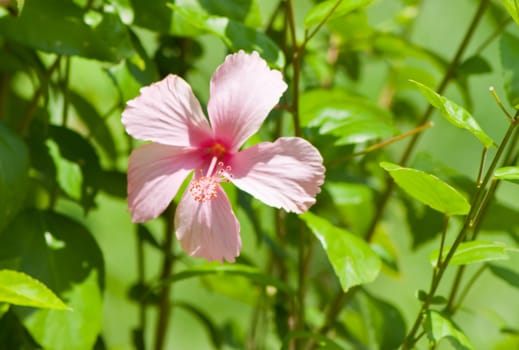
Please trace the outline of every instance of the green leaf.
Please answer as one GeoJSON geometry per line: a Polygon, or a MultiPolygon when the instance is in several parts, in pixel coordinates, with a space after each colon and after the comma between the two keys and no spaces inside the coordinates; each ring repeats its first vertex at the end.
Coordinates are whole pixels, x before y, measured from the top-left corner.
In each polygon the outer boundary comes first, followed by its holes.
{"type": "Polygon", "coordinates": [[[29,170],[29,153],[27,147],[21,139],[9,129],[0,122],[0,194],[1,198],[0,203],[0,233],[21,208],[24,201],[28,186],[29,178],[28,174],[29,170]]]}
{"type": "Polygon", "coordinates": [[[429,309],[424,324],[424,328],[430,340],[436,345],[441,339],[446,338],[450,341],[454,348],[458,350],[467,350],[474,349],[474,347],[462,331],[451,321],[443,316],[438,312],[429,309]]]}
{"type": "Polygon", "coordinates": [[[369,4],[373,0],[326,0],[314,6],[306,15],[304,21],[305,28],[309,28],[319,24],[327,20],[335,19],[346,15],[356,10],[369,4]]]}
{"type": "Polygon", "coordinates": [[[304,331],[295,331],[289,333],[285,336],[283,340],[283,344],[280,350],[286,350],[291,349],[290,344],[292,339],[312,339],[319,344],[319,349],[326,350],[339,350],[344,349],[340,345],[333,340],[321,334],[304,331]]]}
{"type": "Polygon", "coordinates": [[[260,27],[262,23],[259,2],[258,0],[230,0],[222,1],[202,0],[198,0],[199,5],[205,9],[209,13],[213,15],[222,16],[234,20],[242,22],[247,26],[256,27],[260,27]]]}
{"type": "Polygon", "coordinates": [[[63,350],[69,350],[73,349],[82,350],[86,350],[93,349],[102,325],[102,303],[101,292],[97,282],[98,278],[96,270],[91,270],[86,279],[80,284],[74,285],[70,290],[63,294],[63,298],[68,301],[68,305],[72,308],[73,312],[67,312],[52,310],[39,310],[29,315],[24,321],[26,327],[32,335],[44,349],[63,350]]]}
{"type": "Polygon", "coordinates": [[[0,260],[12,260],[18,262],[17,269],[39,280],[66,302],[73,312],[37,309],[29,314],[23,308],[13,307],[14,311],[28,329],[37,342],[47,349],[92,349],[100,330],[102,312],[100,299],[104,283],[104,266],[102,253],[95,240],[87,229],[68,217],[51,212],[31,210],[19,214],[11,223],[0,237],[0,260]]]}
{"type": "MultiPolygon", "coordinates": [[[[51,138],[58,146],[61,159],[68,160],[68,165],[57,164],[57,167],[65,167],[62,184],[68,184],[65,186],[76,186],[79,181],[78,169],[82,175],[79,201],[85,211],[89,210],[95,206],[95,198],[99,188],[98,183],[98,179],[102,176],[102,172],[97,153],[90,142],[73,130],[64,127],[54,126],[49,126],[49,134],[51,138]]],[[[74,188],[74,191],[78,190],[74,188]]],[[[72,198],[78,198],[74,196],[72,198]]]]}
{"type": "Polygon", "coordinates": [[[69,93],[69,98],[71,103],[74,107],[78,114],[78,116],[88,129],[91,136],[114,162],[117,157],[117,151],[113,138],[105,120],[100,115],[91,103],[85,98],[76,92],[72,90],[69,93]]]}
{"type": "Polygon", "coordinates": [[[214,323],[207,315],[204,311],[199,308],[187,303],[181,302],[177,302],[172,306],[175,308],[180,308],[188,312],[194,316],[206,329],[209,334],[212,344],[215,349],[221,349],[223,341],[222,334],[218,328],[214,323]]]}
{"type": "Polygon", "coordinates": [[[233,275],[242,276],[254,283],[261,286],[273,286],[287,293],[294,293],[291,287],[278,279],[263,273],[258,269],[254,267],[239,264],[225,265],[219,265],[207,263],[202,265],[192,267],[174,274],[173,276],[162,281],[155,287],[157,288],[165,284],[177,282],[186,279],[194,277],[199,277],[209,275],[233,275]]]}
{"type": "Polygon", "coordinates": [[[516,23],[519,25],[519,1],[517,0],[501,0],[509,13],[516,23]]]}
{"type": "Polygon", "coordinates": [[[81,198],[81,190],[83,179],[81,169],[78,164],[74,163],[62,158],[59,151],[59,148],[56,143],[51,140],[47,140],[46,145],[49,149],[49,153],[53,160],[56,168],[57,176],[57,181],[63,191],[72,198],[79,201],[81,198]]]}
{"type": "Polygon", "coordinates": [[[355,293],[354,301],[342,311],[343,314],[342,319],[347,329],[348,338],[354,338],[355,342],[362,343],[363,347],[357,347],[364,349],[397,349],[404,339],[406,328],[404,318],[398,309],[393,305],[362,290],[362,293],[355,293]]]}
{"type": "Polygon", "coordinates": [[[26,274],[21,272],[10,270],[0,270],[0,302],[4,302],[16,305],[29,306],[41,308],[46,308],[62,310],[67,310],[68,308],[57,296],[42,283],[26,274]]]}
{"type": "MultiPolygon", "coordinates": [[[[488,261],[508,259],[509,258],[507,251],[511,249],[499,242],[483,241],[471,241],[469,242],[464,242],[459,245],[451,260],[449,261],[449,265],[463,265],[488,261]]],[[[430,256],[430,261],[433,266],[436,266],[438,260],[439,250],[435,250],[430,256]]],[[[444,259],[450,247],[446,247],[442,257],[444,259]]]]}
{"type": "Polygon", "coordinates": [[[373,281],[378,276],[381,266],[381,262],[377,255],[365,241],[349,232],[343,229],[334,226],[329,222],[309,212],[299,216],[308,226],[320,242],[323,247],[344,291],[346,291],[351,287],[373,281]]]}
{"type": "MultiPolygon", "coordinates": [[[[223,43],[233,51],[237,51],[241,49],[248,52],[253,51],[258,51],[268,62],[277,67],[283,67],[285,60],[284,55],[276,43],[263,33],[247,26],[240,22],[230,19],[226,17],[211,15],[190,7],[182,7],[171,4],[167,5],[188,22],[190,26],[193,26],[201,32],[191,34],[195,36],[201,33],[209,33],[221,39],[223,43]]],[[[177,35],[187,35],[185,29],[176,29],[177,35]]]]}
{"type": "Polygon", "coordinates": [[[519,166],[509,166],[507,167],[502,167],[497,169],[494,173],[494,178],[497,179],[501,180],[505,180],[517,183],[519,182],[519,166]]]}
{"type": "Polygon", "coordinates": [[[488,266],[493,274],[501,279],[511,286],[517,288],[519,288],[519,273],[515,271],[501,266],[490,264],[488,266]]]}
{"type": "Polygon", "coordinates": [[[428,100],[430,104],[439,109],[442,115],[452,124],[457,127],[465,129],[472,133],[486,148],[491,147],[495,145],[494,141],[484,132],[470,113],[460,106],[440,95],[428,87],[416,81],[411,80],[419,89],[424,97],[428,100]]]}
{"type": "Polygon", "coordinates": [[[514,108],[519,109],[519,68],[517,64],[519,61],[519,39],[518,37],[507,32],[502,35],[500,42],[501,64],[502,62],[503,72],[504,86],[509,102],[514,108]]]}
{"type": "Polygon", "coordinates": [[[16,18],[6,17],[0,18],[0,35],[21,44],[32,48],[54,53],[66,55],[76,55],[106,61],[116,62],[123,58],[132,56],[134,52],[128,36],[127,30],[116,13],[99,13],[102,17],[99,23],[93,27],[84,22],[84,10],[71,1],[51,0],[26,2],[22,15],[16,18]],[[35,30],[36,27],[45,30],[35,30]]]}
{"type": "Polygon", "coordinates": [[[391,137],[395,134],[395,128],[392,122],[392,116],[388,111],[381,108],[371,101],[365,98],[349,94],[342,89],[317,89],[302,94],[300,98],[300,104],[301,126],[311,128],[318,128],[320,134],[327,134],[332,135],[338,138],[335,144],[340,145],[353,144],[360,143],[376,139],[391,137]]]}
{"type": "Polygon", "coordinates": [[[470,205],[463,195],[462,195],[455,189],[438,178],[430,174],[414,169],[401,167],[395,164],[385,162],[381,162],[381,167],[388,171],[399,187],[400,187],[411,196],[434,209],[448,215],[464,215],[468,213],[470,209],[470,205]]]}
{"type": "Polygon", "coordinates": [[[465,76],[470,75],[484,74],[493,71],[490,65],[483,57],[479,55],[475,55],[470,57],[461,63],[458,69],[458,73],[465,76]]]}

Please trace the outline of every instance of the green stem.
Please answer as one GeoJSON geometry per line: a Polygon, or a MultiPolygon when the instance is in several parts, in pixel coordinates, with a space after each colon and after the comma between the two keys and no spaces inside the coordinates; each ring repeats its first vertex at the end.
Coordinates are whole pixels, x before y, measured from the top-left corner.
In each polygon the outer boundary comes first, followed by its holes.
{"type": "Polygon", "coordinates": [[[60,85],[61,85],[63,96],[62,119],[62,126],[66,126],[68,122],[68,118],[69,112],[68,114],[69,98],[70,94],[68,86],[69,86],[70,68],[70,56],[69,58],[68,56],[64,58],[65,62],[64,75],[60,85]]]}
{"type": "MultiPolygon", "coordinates": [[[[493,180],[481,204],[478,217],[474,224],[472,237],[470,237],[470,240],[475,240],[479,231],[481,221],[485,215],[489,204],[500,183],[500,181],[493,180]]],[[[465,266],[459,266],[453,285],[450,292],[446,309],[449,312],[454,312],[453,307],[454,301],[462,279],[465,270],[465,266]]],[[[517,159],[518,154],[514,154],[514,147],[517,143],[519,139],[519,133],[516,132],[513,138],[510,142],[510,147],[503,161],[503,165],[514,164],[517,159]]]]}
{"type": "Polygon", "coordinates": [[[301,46],[301,47],[305,47],[308,42],[313,38],[321,28],[328,20],[330,17],[336,10],[343,0],[338,0],[336,4],[333,7],[321,21],[322,22],[318,23],[315,27],[310,33],[305,35],[305,39],[301,46]]]}
{"type": "MultiPolygon", "coordinates": [[[[475,32],[475,30],[484,14],[487,6],[490,0],[481,0],[470,25],[454,57],[447,69],[445,74],[441,82],[436,90],[436,92],[440,94],[444,91],[451,79],[455,78],[455,73],[461,61],[461,59],[465,51],[475,32]]],[[[374,216],[365,237],[367,241],[371,240],[375,232],[376,227],[382,216],[394,188],[394,182],[390,176],[386,176],[386,188],[381,196],[374,216]]],[[[421,135],[419,132],[412,137],[403,154],[399,162],[400,165],[406,165],[421,135]]],[[[429,105],[427,109],[418,123],[418,125],[425,124],[430,118],[434,109],[433,105],[429,105]]]]}
{"type": "Polygon", "coordinates": [[[449,250],[443,262],[439,265],[431,281],[431,285],[426,300],[424,301],[420,310],[410,331],[404,341],[401,349],[408,349],[412,348],[416,341],[415,335],[421,324],[426,311],[429,309],[436,291],[442,279],[443,275],[447,268],[450,261],[454,255],[459,245],[464,241],[468,232],[472,227],[480,212],[481,197],[486,193],[485,189],[489,181],[493,176],[494,171],[500,159],[503,152],[508,145],[511,135],[514,133],[517,122],[512,122],[509,127],[484,178],[481,184],[473,198],[471,204],[471,208],[465,219],[463,226],[457,236],[455,241],[449,250]]]}
{"type": "MultiPolygon", "coordinates": [[[[171,283],[163,285],[159,296],[158,315],[155,338],[155,350],[163,350],[166,342],[166,335],[171,315],[171,283]]],[[[160,277],[160,281],[163,281],[170,277],[173,271],[174,259],[175,257],[173,253],[174,218],[175,209],[173,203],[166,211],[164,216],[166,221],[165,234],[163,245],[163,260],[162,269],[160,277]]]]}
{"type": "Polygon", "coordinates": [[[44,88],[48,83],[52,74],[59,66],[61,60],[61,56],[57,56],[56,60],[53,63],[46,71],[42,78],[40,85],[35,92],[23,117],[19,128],[20,134],[24,136],[27,134],[35,112],[36,112],[39,100],[43,93],[44,88]]]}

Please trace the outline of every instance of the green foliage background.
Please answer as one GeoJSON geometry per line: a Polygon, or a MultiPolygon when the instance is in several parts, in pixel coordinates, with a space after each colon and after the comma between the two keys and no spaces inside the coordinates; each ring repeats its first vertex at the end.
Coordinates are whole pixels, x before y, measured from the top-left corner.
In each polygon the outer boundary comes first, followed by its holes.
{"type": "MultiPolygon", "coordinates": [[[[449,211],[458,194],[464,200],[473,196],[483,148],[488,147],[487,170],[510,123],[488,90],[492,85],[508,111],[519,109],[519,33],[517,0],[433,0],[323,1],[185,0],[30,0],[2,3],[0,23],[0,272],[13,279],[0,288],[0,349],[37,348],[37,344],[46,349],[145,349],[155,344],[161,286],[170,285],[169,301],[171,310],[164,349],[305,348],[307,340],[348,349],[388,349],[400,347],[425,299],[433,271],[430,255],[440,247],[443,213],[454,214],[445,233],[447,247],[454,243],[468,209],[449,211]],[[243,249],[237,265],[209,264],[183,255],[174,243],[173,275],[159,281],[166,250],[163,245],[171,213],[139,227],[131,224],[126,202],[126,171],[128,154],[137,144],[126,135],[119,118],[126,102],[137,95],[140,88],[170,73],[181,75],[190,83],[203,106],[208,102],[210,76],[229,52],[258,50],[271,66],[281,70],[291,90],[298,75],[299,91],[290,90],[279,104],[291,106],[296,100],[302,134],[322,152],[327,168],[327,180],[311,214],[283,216],[230,186],[226,187],[241,225],[243,249]],[[415,129],[429,102],[441,110],[447,102],[452,112],[432,112],[433,126],[424,130],[404,170],[385,162],[397,163],[408,144],[409,136],[379,148],[379,143],[415,129]],[[365,240],[386,185],[386,168],[398,185],[376,227],[369,245],[365,240]],[[449,70],[478,7],[487,4],[457,66],[449,70]],[[25,302],[32,289],[9,288],[15,279],[12,270],[18,271],[16,281],[38,280],[46,286],[33,286],[44,300],[25,302]],[[434,193],[447,182],[457,193],[438,205],[419,185],[425,181],[434,193]],[[453,79],[441,94],[445,100],[409,81],[415,80],[435,90],[447,73],[453,79]],[[313,251],[301,285],[299,248],[313,251]],[[289,5],[293,11],[297,42],[290,35],[289,5]],[[299,69],[291,53],[304,46],[299,69]],[[60,310],[59,297],[74,311],[60,310]],[[304,287],[304,304],[295,296],[304,287]],[[301,316],[306,323],[289,328],[301,316]],[[8,298],[1,294],[15,291],[16,297],[8,298]],[[297,235],[298,227],[304,227],[304,236],[297,235]],[[321,326],[331,319],[327,332],[321,326]],[[480,129],[471,128],[476,119],[480,129]]],[[[504,175],[481,225],[481,239],[492,244],[475,244],[475,255],[464,244],[457,257],[466,268],[463,284],[470,286],[459,311],[443,319],[440,312],[455,280],[456,266],[448,267],[423,321],[425,335],[416,347],[428,349],[428,341],[452,340],[440,342],[439,349],[511,349],[519,347],[519,255],[519,188],[517,184],[517,145],[512,143],[510,175],[504,175]]],[[[292,122],[294,114],[281,108],[274,110],[252,143],[299,132],[292,122]]]]}

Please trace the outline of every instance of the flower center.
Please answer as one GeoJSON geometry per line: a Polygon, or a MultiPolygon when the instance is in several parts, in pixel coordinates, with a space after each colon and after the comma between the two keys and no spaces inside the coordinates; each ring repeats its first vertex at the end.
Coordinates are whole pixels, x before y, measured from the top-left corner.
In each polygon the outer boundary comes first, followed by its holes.
{"type": "Polygon", "coordinates": [[[212,156],[217,158],[218,159],[222,158],[221,157],[227,150],[224,146],[219,143],[216,143],[209,147],[209,152],[212,156]]]}
{"type": "Polygon", "coordinates": [[[225,182],[229,182],[232,177],[230,166],[224,166],[224,162],[218,161],[216,154],[212,159],[206,175],[193,180],[191,183],[189,190],[195,201],[202,203],[213,199],[217,197],[218,183],[225,181],[225,182]]]}

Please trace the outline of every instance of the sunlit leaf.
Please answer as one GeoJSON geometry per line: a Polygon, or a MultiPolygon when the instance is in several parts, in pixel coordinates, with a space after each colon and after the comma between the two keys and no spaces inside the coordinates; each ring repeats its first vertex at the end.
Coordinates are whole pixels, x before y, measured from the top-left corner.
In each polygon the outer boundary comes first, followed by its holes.
{"type": "Polygon", "coordinates": [[[63,191],[72,198],[79,201],[81,198],[83,177],[79,165],[61,157],[58,146],[51,140],[47,140],[46,146],[48,147],[49,153],[53,160],[56,168],[57,176],[57,181],[63,191]]]}
{"type": "Polygon", "coordinates": [[[343,229],[334,226],[327,221],[309,212],[299,216],[308,226],[320,242],[337,276],[344,291],[346,291],[351,287],[373,281],[378,276],[381,266],[381,262],[377,255],[365,241],[349,232],[343,229]]]}
{"type": "Polygon", "coordinates": [[[341,145],[360,143],[371,140],[390,137],[395,134],[395,128],[392,123],[392,116],[388,111],[381,108],[371,101],[365,98],[349,94],[342,89],[318,89],[303,93],[300,98],[300,105],[301,125],[305,127],[314,128],[318,128],[320,134],[329,134],[337,137],[336,144],[341,145]]]}
{"type": "Polygon", "coordinates": [[[495,265],[491,264],[488,265],[492,273],[497,277],[501,279],[511,286],[519,289],[519,273],[515,271],[502,266],[495,265]]]}
{"type": "Polygon", "coordinates": [[[95,343],[98,335],[101,330],[102,320],[102,305],[101,292],[96,279],[98,279],[96,270],[92,270],[86,279],[80,284],[73,285],[71,289],[63,294],[64,298],[73,311],[67,312],[46,309],[35,312],[29,315],[23,322],[33,337],[46,349],[62,350],[79,349],[93,349],[95,343]]]}
{"type": "MultiPolygon", "coordinates": [[[[207,33],[212,34],[221,39],[224,44],[234,51],[242,49],[248,52],[255,50],[259,52],[268,62],[277,67],[282,67],[284,64],[284,55],[275,42],[270,39],[267,35],[255,29],[249,27],[240,22],[225,17],[212,15],[204,13],[190,7],[182,7],[171,4],[168,4],[174,11],[188,21],[189,25],[198,29],[201,33],[192,33],[195,35],[202,33],[207,33]]],[[[178,30],[177,35],[188,35],[184,30],[178,30]]]]}
{"type": "Polygon", "coordinates": [[[516,36],[506,32],[502,36],[500,42],[501,61],[503,69],[504,88],[507,94],[508,100],[514,108],[519,109],[519,68],[517,64],[519,60],[519,38],[516,36]]]}
{"type": "Polygon", "coordinates": [[[68,217],[51,212],[31,210],[19,214],[0,237],[0,260],[16,260],[18,264],[17,269],[37,279],[43,283],[64,301],[74,311],[70,312],[38,309],[28,314],[23,308],[14,307],[14,311],[30,332],[37,342],[50,349],[92,349],[100,330],[102,314],[101,303],[101,292],[104,286],[104,265],[101,250],[88,230],[80,224],[68,217]]]}
{"type": "Polygon", "coordinates": [[[304,24],[306,28],[308,28],[319,24],[325,21],[341,17],[346,15],[360,8],[369,4],[373,0],[326,0],[314,6],[306,15],[304,20],[304,24]]]}
{"type": "Polygon", "coordinates": [[[29,153],[27,148],[23,141],[13,132],[0,123],[0,219],[0,233],[20,209],[25,198],[28,187],[29,157],[29,153]]]}
{"type": "Polygon", "coordinates": [[[0,302],[3,302],[16,305],[63,310],[69,309],[49,288],[39,281],[22,272],[10,270],[0,270],[0,302]]]}
{"type": "Polygon", "coordinates": [[[131,56],[134,52],[129,39],[126,28],[115,13],[104,12],[101,20],[95,27],[91,27],[83,21],[83,10],[71,1],[47,0],[45,1],[27,1],[21,15],[17,18],[6,17],[0,18],[0,34],[5,37],[24,45],[44,51],[67,55],[77,55],[95,59],[116,62],[125,57],[131,56]],[[45,30],[37,30],[33,28],[40,28],[45,30]]]}
{"type": "Polygon", "coordinates": [[[172,276],[160,282],[156,287],[190,278],[208,275],[233,275],[242,276],[248,279],[255,284],[262,286],[272,286],[289,293],[293,292],[291,287],[270,275],[265,274],[258,269],[250,266],[237,264],[227,265],[205,264],[204,265],[194,266],[176,273],[172,276]]]}
{"type": "MultiPolygon", "coordinates": [[[[479,241],[462,242],[457,248],[456,251],[449,262],[449,265],[463,265],[488,261],[508,259],[509,257],[507,251],[511,249],[499,242],[479,241]]],[[[439,250],[435,250],[430,256],[430,261],[433,266],[436,266],[439,254],[439,250]]],[[[450,247],[446,247],[443,252],[442,258],[444,260],[450,247]]]]}
{"type": "Polygon", "coordinates": [[[417,86],[423,95],[429,102],[433,106],[440,110],[441,114],[452,124],[460,128],[466,129],[470,132],[487,148],[495,145],[494,141],[483,131],[477,122],[468,111],[446,98],[438,94],[433,90],[426,86],[418,82],[412,80],[411,82],[417,86]]]}
{"type": "Polygon", "coordinates": [[[474,349],[474,347],[462,331],[451,321],[443,316],[438,312],[431,310],[427,312],[427,315],[424,324],[424,328],[430,340],[435,343],[438,343],[441,339],[446,338],[450,341],[454,348],[458,350],[469,350],[474,349]]]}
{"type": "Polygon", "coordinates": [[[503,3],[505,7],[516,23],[519,25],[519,1],[517,0],[501,0],[503,3]]]}
{"type": "Polygon", "coordinates": [[[468,213],[470,209],[470,205],[463,195],[462,195],[455,189],[435,176],[415,169],[401,167],[395,164],[383,162],[380,165],[387,171],[388,171],[399,187],[400,187],[411,196],[434,209],[448,215],[464,215],[468,213]]]}
{"type": "Polygon", "coordinates": [[[98,155],[91,143],[75,131],[64,127],[54,126],[49,126],[49,133],[52,140],[58,145],[60,156],[69,162],[68,165],[58,165],[66,168],[65,177],[64,181],[78,181],[77,169],[79,169],[82,175],[81,184],[81,192],[79,201],[86,212],[95,206],[95,197],[99,188],[97,183],[102,173],[98,155]]]}
{"type": "Polygon", "coordinates": [[[517,183],[519,182],[519,167],[517,166],[509,166],[507,167],[502,167],[496,170],[494,174],[494,178],[501,180],[505,180],[517,183]]]}

